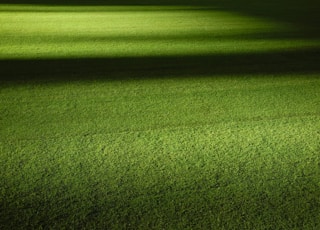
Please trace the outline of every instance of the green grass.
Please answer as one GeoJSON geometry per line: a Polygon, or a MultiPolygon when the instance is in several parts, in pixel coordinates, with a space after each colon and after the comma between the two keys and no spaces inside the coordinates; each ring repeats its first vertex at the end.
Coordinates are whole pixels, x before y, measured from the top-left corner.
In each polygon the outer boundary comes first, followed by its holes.
{"type": "Polygon", "coordinates": [[[309,39],[291,36],[296,31],[284,23],[273,23],[267,20],[248,17],[222,11],[197,7],[159,7],[101,7],[94,6],[88,7],[66,7],[58,6],[54,7],[38,6],[28,7],[25,11],[19,6],[1,6],[0,20],[3,22],[0,27],[1,34],[0,59],[7,59],[25,58],[98,57],[149,56],[191,55],[267,52],[318,47],[320,43],[318,39],[309,39]]]}
{"type": "Polygon", "coordinates": [[[320,117],[319,39],[305,34],[292,24],[212,8],[171,6],[142,6],[138,7],[102,6],[42,6],[0,5],[0,154],[0,229],[40,229],[44,228],[63,229],[281,229],[318,229],[320,225],[320,117]]]}

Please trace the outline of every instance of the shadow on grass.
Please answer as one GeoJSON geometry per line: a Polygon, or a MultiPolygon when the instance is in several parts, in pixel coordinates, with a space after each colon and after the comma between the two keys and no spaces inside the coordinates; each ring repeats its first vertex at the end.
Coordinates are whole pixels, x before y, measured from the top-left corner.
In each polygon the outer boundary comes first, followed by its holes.
{"type": "Polygon", "coordinates": [[[61,82],[78,80],[118,80],[141,79],[163,78],[170,77],[185,77],[212,76],[235,75],[258,74],[262,75],[292,73],[320,73],[320,49],[301,49],[299,50],[257,53],[223,54],[184,56],[135,57],[103,58],[69,58],[28,60],[0,60],[0,69],[1,81],[12,84],[39,82],[61,82]]]}

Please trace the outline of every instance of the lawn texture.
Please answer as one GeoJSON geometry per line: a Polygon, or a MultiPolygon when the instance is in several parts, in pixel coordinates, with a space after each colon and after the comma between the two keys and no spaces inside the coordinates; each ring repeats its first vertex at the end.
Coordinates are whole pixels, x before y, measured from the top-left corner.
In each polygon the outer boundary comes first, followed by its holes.
{"type": "Polygon", "coordinates": [[[311,14],[299,25],[290,14],[287,18],[275,13],[272,19],[266,10],[257,15],[240,7],[237,12],[229,5],[223,5],[215,5],[161,6],[55,5],[0,5],[0,218],[0,229],[40,229],[44,228],[65,229],[320,229],[320,42],[315,22],[302,26],[316,15],[311,14]]]}

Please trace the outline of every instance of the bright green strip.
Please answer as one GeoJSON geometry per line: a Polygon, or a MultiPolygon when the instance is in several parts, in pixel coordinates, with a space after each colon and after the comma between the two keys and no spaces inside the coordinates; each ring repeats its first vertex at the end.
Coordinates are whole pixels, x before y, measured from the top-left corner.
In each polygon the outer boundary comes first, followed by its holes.
{"type": "Polygon", "coordinates": [[[296,49],[315,48],[320,46],[320,42],[316,40],[296,39],[289,39],[286,33],[293,31],[280,24],[216,10],[209,10],[187,7],[133,7],[105,7],[83,8],[83,12],[76,8],[74,12],[67,12],[73,7],[53,7],[51,12],[49,7],[36,7],[30,12],[30,7],[18,6],[12,6],[12,13],[9,6],[5,6],[0,14],[0,59],[27,58],[91,57],[138,56],[198,55],[205,54],[264,52],[296,49]]]}
{"type": "Polygon", "coordinates": [[[68,57],[72,58],[81,57],[121,57],[128,56],[132,57],[151,56],[191,55],[226,54],[244,53],[269,52],[283,50],[295,50],[307,48],[314,48],[319,47],[320,42],[316,41],[281,41],[244,41],[218,42],[218,43],[207,41],[198,43],[197,41],[189,42],[164,41],[154,42],[150,42],[146,41],[134,42],[89,42],[63,43],[52,43],[25,45],[18,44],[2,46],[0,50],[2,59],[27,58],[51,58],[68,57]]]}

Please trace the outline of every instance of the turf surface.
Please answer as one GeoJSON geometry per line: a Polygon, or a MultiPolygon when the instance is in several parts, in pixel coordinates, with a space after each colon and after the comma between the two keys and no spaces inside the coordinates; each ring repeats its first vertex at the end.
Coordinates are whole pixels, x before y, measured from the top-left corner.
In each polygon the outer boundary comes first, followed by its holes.
{"type": "Polygon", "coordinates": [[[4,59],[31,58],[38,58],[121,57],[187,55],[234,54],[241,53],[268,52],[319,47],[319,39],[305,38],[291,26],[284,23],[274,23],[254,17],[246,17],[216,9],[210,9],[198,7],[163,7],[158,6],[122,7],[111,7],[83,6],[65,7],[27,6],[25,11],[20,7],[3,5],[1,15],[1,35],[0,58],[4,59]]]}
{"type": "Polygon", "coordinates": [[[276,20],[210,6],[68,6],[0,5],[0,71],[1,75],[0,102],[0,229],[50,228],[171,229],[316,229],[320,227],[320,64],[318,31],[311,26],[306,30],[287,20],[276,20]]]}

